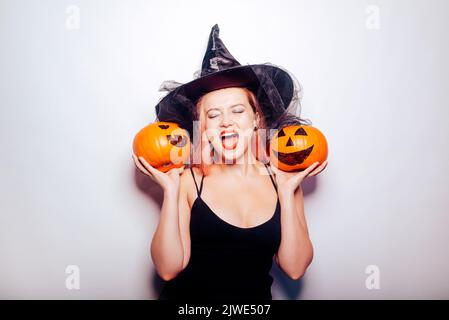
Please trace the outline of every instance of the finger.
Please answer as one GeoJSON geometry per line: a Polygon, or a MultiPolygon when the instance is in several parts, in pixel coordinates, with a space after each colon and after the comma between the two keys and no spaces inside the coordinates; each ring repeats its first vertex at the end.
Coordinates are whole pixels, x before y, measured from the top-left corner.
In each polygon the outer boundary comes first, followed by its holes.
{"type": "Polygon", "coordinates": [[[154,175],[158,174],[159,170],[158,170],[152,166],[141,156],[138,158],[139,160],[145,168],[148,171],[153,175],[154,175]]]}
{"type": "Polygon", "coordinates": [[[324,163],[323,161],[321,172],[323,170],[327,167],[328,163],[327,159],[324,163]]]}
{"type": "Polygon", "coordinates": [[[140,171],[145,174],[151,177],[152,176],[151,173],[146,170],[137,158],[135,158],[135,164],[136,166],[139,170],[140,171]]]}
{"type": "Polygon", "coordinates": [[[326,168],[327,164],[327,160],[325,161],[317,168],[310,174],[308,175],[310,176],[314,176],[318,174],[324,170],[326,168]]]}
{"type": "Polygon", "coordinates": [[[209,165],[213,163],[213,160],[211,155],[212,149],[211,142],[210,144],[209,140],[205,139],[203,144],[202,145],[202,159],[205,163],[205,164],[209,165]]]}
{"type": "Polygon", "coordinates": [[[181,175],[181,174],[184,170],[184,166],[179,168],[174,168],[170,169],[167,173],[171,175],[181,175]]]}
{"type": "Polygon", "coordinates": [[[308,174],[309,176],[311,172],[316,169],[319,164],[319,162],[314,162],[313,164],[306,168],[303,172],[307,177],[308,174]]]}
{"type": "Polygon", "coordinates": [[[135,154],[132,155],[134,162],[135,165],[142,173],[149,174],[149,173],[142,165],[135,154]]]}
{"type": "Polygon", "coordinates": [[[159,170],[151,166],[143,157],[139,157],[138,159],[140,164],[145,170],[148,173],[146,174],[152,178],[152,180],[153,180],[157,182],[156,175],[161,173],[159,170]]]}
{"type": "Polygon", "coordinates": [[[325,167],[326,169],[326,167],[328,163],[328,162],[326,159],[319,167],[320,171],[324,170],[325,167]]]}

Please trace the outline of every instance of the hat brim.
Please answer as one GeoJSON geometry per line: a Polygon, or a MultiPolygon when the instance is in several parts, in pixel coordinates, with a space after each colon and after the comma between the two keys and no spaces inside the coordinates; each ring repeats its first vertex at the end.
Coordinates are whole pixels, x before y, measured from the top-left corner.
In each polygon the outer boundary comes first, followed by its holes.
{"type": "Polygon", "coordinates": [[[178,122],[179,125],[190,131],[192,126],[186,120],[192,120],[193,114],[193,109],[198,99],[203,95],[212,91],[232,87],[246,87],[254,92],[258,99],[262,109],[269,122],[272,117],[278,115],[288,107],[293,96],[294,92],[294,84],[292,79],[286,71],[276,66],[269,64],[257,64],[255,65],[243,65],[222,70],[200,77],[182,85],[167,94],[156,106],[156,114],[159,121],[169,121],[178,122]]]}

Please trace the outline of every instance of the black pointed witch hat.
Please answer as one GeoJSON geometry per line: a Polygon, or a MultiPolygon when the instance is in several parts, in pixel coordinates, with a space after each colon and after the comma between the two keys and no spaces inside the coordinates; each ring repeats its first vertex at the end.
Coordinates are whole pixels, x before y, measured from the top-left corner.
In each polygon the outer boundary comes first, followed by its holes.
{"type": "Polygon", "coordinates": [[[219,28],[216,23],[212,28],[201,69],[196,79],[184,84],[173,81],[164,81],[159,91],[170,91],[155,107],[156,111],[157,121],[164,121],[175,122],[188,131],[192,138],[193,120],[198,120],[195,110],[196,103],[201,96],[214,90],[232,87],[245,87],[254,92],[264,114],[265,121],[268,128],[276,129],[293,124],[302,124],[302,120],[295,115],[299,99],[298,94],[301,90],[299,84],[293,76],[283,68],[269,63],[250,65],[241,65],[229,52],[219,37],[219,28]]]}

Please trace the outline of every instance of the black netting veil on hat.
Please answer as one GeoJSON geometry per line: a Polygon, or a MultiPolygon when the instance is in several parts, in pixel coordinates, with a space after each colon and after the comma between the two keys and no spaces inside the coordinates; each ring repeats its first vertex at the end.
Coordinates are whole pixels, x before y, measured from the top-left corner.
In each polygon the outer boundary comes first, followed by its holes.
{"type": "Polygon", "coordinates": [[[206,52],[203,61],[201,70],[196,73],[197,77],[193,81],[183,84],[171,80],[163,82],[159,90],[169,92],[156,106],[157,121],[164,121],[175,122],[188,131],[192,138],[193,132],[193,122],[195,118],[195,111],[196,103],[201,96],[211,91],[231,87],[246,87],[254,93],[260,105],[268,129],[279,129],[286,126],[296,124],[308,124],[296,115],[302,92],[301,87],[295,77],[286,70],[273,64],[269,63],[250,65],[241,65],[228,51],[219,37],[219,30],[218,25],[214,25],[211,31],[206,52]]]}

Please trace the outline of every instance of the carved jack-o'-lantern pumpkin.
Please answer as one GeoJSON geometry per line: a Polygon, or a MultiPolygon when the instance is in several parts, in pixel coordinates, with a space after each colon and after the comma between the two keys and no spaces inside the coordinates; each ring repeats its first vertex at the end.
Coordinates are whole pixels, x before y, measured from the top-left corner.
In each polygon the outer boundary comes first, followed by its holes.
{"type": "Polygon", "coordinates": [[[317,128],[310,126],[303,126],[298,125],[281,128],[272,138],[270,142],[270,161],[279,169],[286,172],[304,170],[313,163],[318,161],[320,164],[327,159],[328,150],[326,138],[317,128]]]}
{"type": "Polygon", "coordinates": [[[162,172],[166,172],[173,168],[181,168],[189,157],[191,148],[189,136],[187,131],[179,127],[177,123],[169,122],[155,122],[141,129],[135,137],[133,143],[133,150],[137,157],[142,156],[148,163],[162,172]]]}

